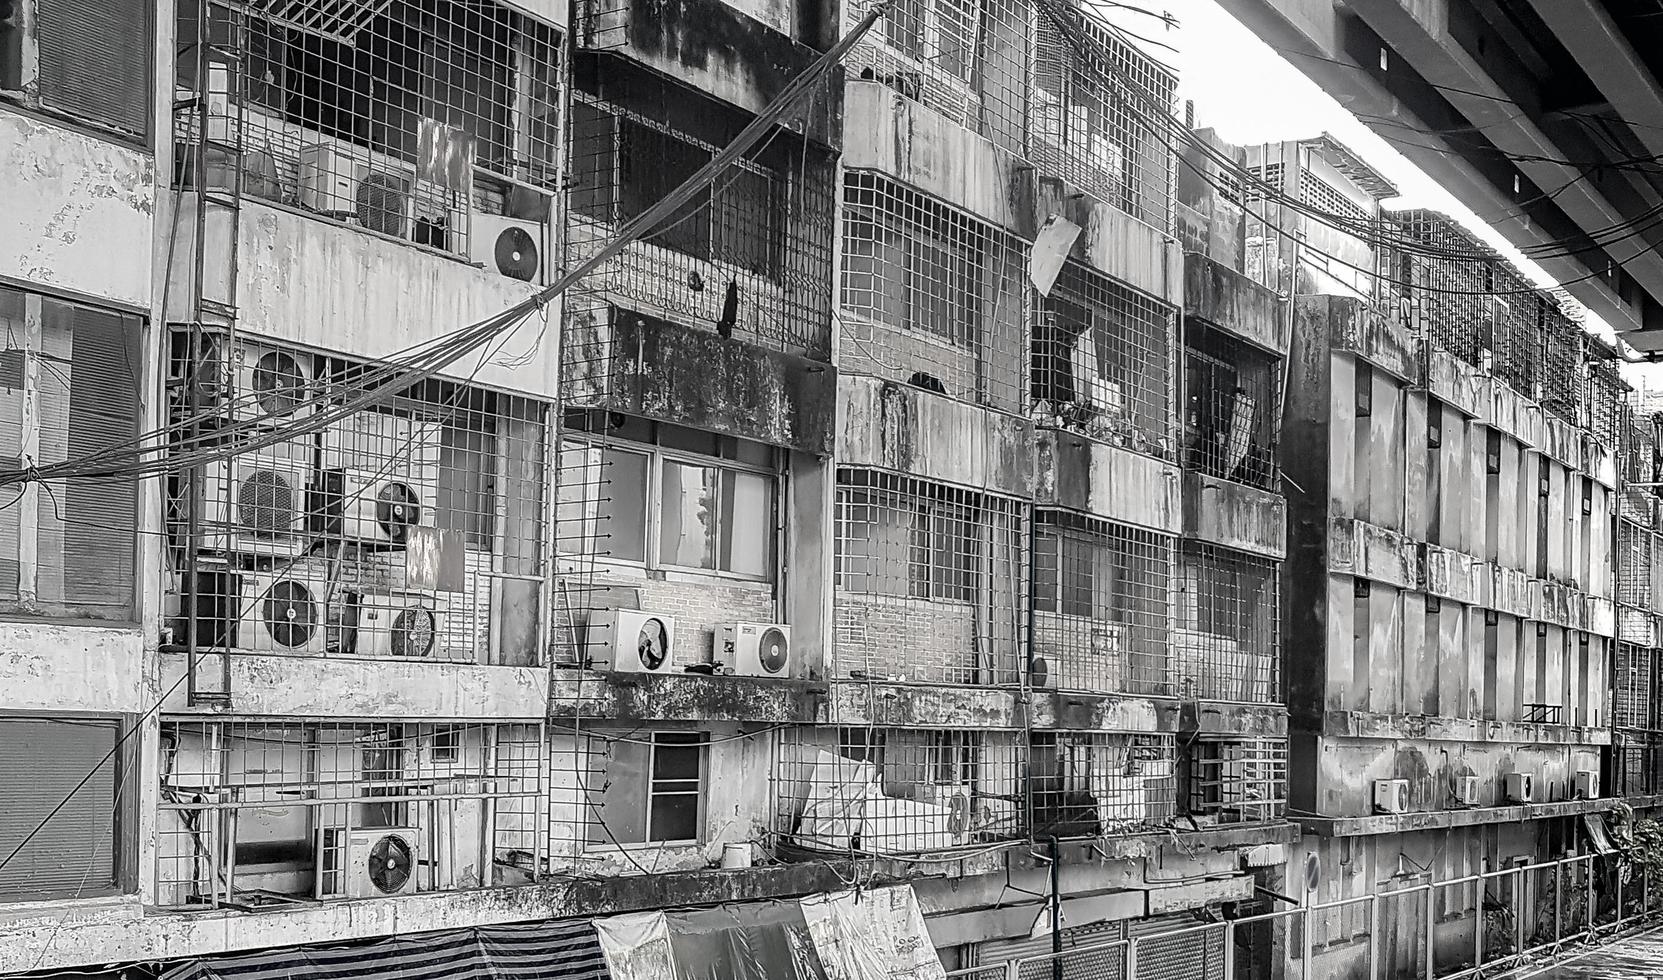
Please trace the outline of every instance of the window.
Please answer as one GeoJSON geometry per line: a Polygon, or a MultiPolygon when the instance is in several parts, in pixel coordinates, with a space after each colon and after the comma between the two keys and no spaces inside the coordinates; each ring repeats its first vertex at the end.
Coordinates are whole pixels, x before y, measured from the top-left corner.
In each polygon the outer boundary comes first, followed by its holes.
{"type": "Polygon", "coordinates": [[[32,832],[36,835],[0,871],[0,900],[61,899],[107,894],[117,890],[125,849],[122,845],[127,804],[122,795],[123,761],[117,748],[121,725],[114,720],[13,717],[0,718],[0,785],[6,786],[6,805],[0,808],[0,859],[32,832]],[[84,786],[76,786],[89,772],[93,774],[84,786]],[[67,799],[67,803],[54,814],[53,809],[67,799]]]}
{"type": "Polygon", "coordinates": [[[982,342],[984,263],[991,247],[992,229],[879,176],[856,172],[847,176],[844,219],[844,304],[860,315],[893,327],[925,331],[953,344],[973,348],[982,342]]]}
{"type": "MultiPolygon", "coordinates": [[[[140,324],[136,317],[103,311],[34,294],[0,288],[0,325],[7,343],[0,353],[0,467],[30,464],[45,466],[96,453],[133,439],[138,431],[141,372],[138,348],[140,324]]],[[[0,516],[0,608],[55,616],[126,620],[132,615],[136,549],[137,486],[135,481],[48,481],[6,489],[0,516]]]]}
{"type": "Polygon", "coordinates": [[[864,470],[845,470],[840,475],[838,518],[838,587],[842,590],[968,603],[977,601],[984,550],[984,517],[978,493],[864,470]]]}
{"type": "Polygon", "coordinates": [[[673,448],[676,429],[657,425],[657,447],[630,442],[607,443],[574,437],[562,445],[557,539],[561,551],[659,568],[721,573],[754,579],[772,579],[776,565],[776,520],[780,478],[769,448],[727,437],[706,436],[710,455],[673,448]]]}
{"type": "Polygon", "coordinates": [[[152,52],[149,3],[120,0],[13,0],[0,4],[0,13],[11,12],[0,23],[0,94],[33,107],[56,111],[129,134],[145,135],[149,129],[152,52]],[[25,23],[20,6],[33,6],[33,22],[25,23]]]}
{"type": "Polygon", "coordinates": [[[703,733],[659,731],[644,735],[597,734],[590,737],[591,778],[588,795],[601,801],[591,811],[586,830],[590,846],[654,843],[697,843],[703,840],[703,820],[708,737],[703,733]]]}
{"type": "Polygon", "coordinates": [[[968,80],[972,53],[977,36],[977,23],[981,14],[980,4],[963,0],[902,0],[884,20],[886,42],[908,57],[962,80],[968,80]]]}

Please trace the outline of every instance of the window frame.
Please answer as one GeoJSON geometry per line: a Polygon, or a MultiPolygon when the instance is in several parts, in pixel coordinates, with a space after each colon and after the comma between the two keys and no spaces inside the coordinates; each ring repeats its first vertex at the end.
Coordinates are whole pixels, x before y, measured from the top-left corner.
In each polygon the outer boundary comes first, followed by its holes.
{"type": "Polygon", "coordinates": [[[925,208],[929,223],[906,220],[875,202],[845,203],[843,240],[845,266],[840,278],[845,284],[850,274],[869,277],[868,293],[885,301],[870,303],[872,314],[898,313],[900,323],[874,318],[875,323],[964,352],[977,352],[982,343],[990,262],[988,250],[967,241],[955,242],[949,218],[935,208],[925,208]],[[929,284],[944,281],[924,267],[930,254],[939,258],[945,266],[961,266],[962,276],[946,271],[945,284],[939,295],[928,290],[929,284]],[[849,255],[859,246],[868,247],[868,253],[854,256],[866,266],[851,273],[848,267],[849,255]],[[945,303],[949,330],[937,330],[935,311],[945,303]],[[863,237],[853,229],[858,227],[871,230],[863,237]],[[888,296],[891,289],[899,293],[892,301],[888,296]],[[891,271],[898,275],[895,281],[887,276],[891,271]]]}
{"type": "MultiPolygon", "coordinates": [[[[584,542],[577,550],[566,550],[565,535],[557,535],[555,551],[559,559],[579,558],[607,566],[773,584],[783,579],[781,556],[787,529],[781,519],[786,503],[788,474],[775,447],[767,447],[776,459],[774,467],[765,467],[736,460],[634,441],[604,437],[597,438],[567,430],[560,434],[560,454],[573,449],[626,453],[646,457],[647,465],[642,520],[643,557],[639,560],[599,553],[599,517],[597,512],[592,530],[589,526],[590,483],[585,482],[582,501],[573,502],[585,508],[579,521],[584,542]],[[770,481],[769,543],[766,552],[767,572],[761,576],[714,567],[706,568],[663,561],[661,550],[663,472],[665,462],[716,470],[760,476],[770,481]]],[[[721,529],[718,525],[717,562],[720,554],[721,529]]],[[[556,525],[572,523],[569,519],[557,519],[556,525]]],[[[556,507],[562,506],[556,492],[556,507]]]]}
{"type": "Polygon", "coordinates": [[[145,4],[143,36],[132,49],[141,53],[145,83],[143,93],[143,123],[136,129],[88,116],[74,110],[58,106],[41,92],[42,65],[40,50],[38,9],[45,0],[16,0],[19,43],[17,54],[18,84],[16,88],[5,87],[5,77],[0,74],[0,104],[27,113],[38,113],[54,120],[68,122],[100,137],[149,148],[154,145],[158,129],[155,109],[157,60],[155,56],[159,7],[153,4],[145,4]]]}
{"type": "MultiPolygon", "coordinates": [[[[581,850],[586,853],[602,853],[629,850],[701,846],[706,843],[709,808],[711,734],[702,730],[659,729],[644,733],[626,730],[598,731],[590,735],[586,751],[591,758],[609,741],[629,743],[643,747],[644,763],[638,772],[630,774],[626,791],[639,798],[634,801],[640,816],[641,840],[619,840],[604,822],[605,798],[608,792],[619,792],[619,781],[610,779],[607,771],[590,768],[591,783],[596,775],[606,779],[605,787],[587,807],[584,823],[598,825],[582,833],[581,850]],[[697,747],[697,784],[690,794],[687,790],[665,791],[657,788],[658,778],[654,772],[660,742],[679,748],[697,747]],[[695,838],[653,838],[653,803],[661,797],[696,795],[695,838]]],[[[682,777],[672,781],[687,782],[687,777],[682,777]]]]}

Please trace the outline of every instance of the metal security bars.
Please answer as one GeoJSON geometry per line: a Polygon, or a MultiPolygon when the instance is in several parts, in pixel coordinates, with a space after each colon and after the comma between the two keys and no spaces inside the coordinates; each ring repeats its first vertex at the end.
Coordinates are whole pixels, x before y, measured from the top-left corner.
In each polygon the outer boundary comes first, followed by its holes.
{"type": "Polygon", "coordinates": [[[1287,746],[1283,739],[1221,739],[1208,737],[1196,739],[1183,745],[1179,761],[1179,778],[1183,793],[1183,814],[1200,825],[1266,822],[1281,819],[1285,808],[1287,791],[1287,746]]]}
{"type": "Polygon", "coordinates": [[[1098,19],[1098,15],[1081,6],[1044,1],[1037,17],[1029,149],[1029,157],[1041,170],[1166,232],[1172,225],[1174,159],[1170,149],[1175,135],[1171,110],[1176,106],[1176,77],[1126,41],[1121,34],[1098,19]]]}
{"type": "MultiPolygon", "coordinates": [[[[430,381],[388,397],[381,406],[346,416],[316,431],[252,451],[230,454],[169,480],[170,630],[175,640],[201,651],[530,665],[541,661],[545,523],[542,511],[549,470],[545,405],[452,382],[430,381]]],[[[295,425],[338,404],[328,393],[352,391],[366,364],[212,332],[193,363],[187,330],[174,333],[169,375],[170,414],[180,434],[187,414],[207,412],[219,420],[295,425]]]]}
{"type": "Polygon", "coordinates": [[[1584,400],[1587,416],[1581,421],[1606,448],[1614,450],[1618,448],[1619,430],[1623,420],[1626,396],[1630,388],[1621,377],[1615,360],[1590,358],[1587,367],[1587,379],[1584,400]]]}
{"type": "Polygon", "coordinates": [[[1657,543],[1657,536],[1648,529],[1626,520],[1618,520],[1617,525],[1616,547],[1617,603],[1646,610],[1654,607],[1653,596],[1656,587],[1652,581],[1657,543]]]}
{"type": "Polygon", "coordinates": [[[542,864],[542,814],[546,750],[541,726],[467,723],[206,722],[163,720],[156,858],[157,904],[164,907],[214,906],[259,910],[318,900],[363,898],[525,883],[542,864]]]}
{"type": "Polygon", "coordinates": [[[1031,412],[1039,423],[1070,429],[1139,452],[1170,458],[1173,442],[1173,356],[1176,316],[1170,307],[1128,289],[1072,260],[1066,264],[1049,296],[1038,300],[1034,309],[1031,382],[1031,412]]]}
{"type": "Polygon", "coordinates": [[[875,470],[840,468],[837,473],[834,619],[835,676],[945,684],[1018,685],[1026,540],[1021,508],[1014,500],[875,470]]]}
{"type": "Polygon", "coordinates": [[[1493,251],[1477,242],[1449,218],[1434,212],[1419,210],[1388,214],[1383,224],[1387,233],[1404,237],[1426,251],[1437,250],[1437,257],[1393,249],[1383,250],[1382,255],[1394,264],[1381,270],[1389,289],[1398,293],[1404,323],[1417,324],[1434,347],[1474,366],[1489,366],[1493,357],[1495,315],[1507,305],[1496,306],[1496,297],[1483,295],[1495,289],[1495,267],[1498,261],[1493,251]]]}
{"type": "Polygon", "coordinates": [[[1143,831],[1167,825],[1178,813],[1177,759],[1175,737],[1163,734],[1033,733],[1029,745],[1029,802],[1033,837],[1099,837],[1143,831]]]}
{"type": "Polygon", "coordinates": [[[1218,478],[1279,493],[1280,486],[1277,444],[1280,429],[1281,369],[1279,359],[1194,319],[1186,321],[1183,431],[1183,460],[1185,467],[1218,478]]]}
{"type": "Polygon", "coordinates": [[[841,296],[842,328],[841,368],[909,383],[1009,411],[1019,408],[1023,337],[1024,265],[1011,235],[879,174],[851,170],[845,175],[841,296]]]}
{"type": "Polygon", "coordinates": [[[1029,667],[1031,685],[1101,693],[1174,694],[1170,669],[1171,603],[1175,540],[1172,536],[1061,511],[1041,510],[1035,512],[1034,546],[1033,650],[1029,667]]]}
{"type": "Polygon", "coordinates": [[[783,733],[774,787],[777,822],[773,832],[776,846],[809,853],[904,854],[949,851],[1017,839],[1025,834],[1023,747],[1016,732],[850,727],[800,727],[783,733]]]}
{"type": "MultiPolygon", "coordinates": [[[[829,155],[781,129],[650,233],[587,277],[582,290],[596,301],[609,301],[775,349],[827,360],[830,347],[835,168],[829,155]]],[[[576,264],[598,252],[622,226],[643,213],[710,161],[749,121],[741,114],[697,92],[602,56],[579,56],[572,105],[571,179],[568,200],[567,259],[576,264]]],[[[568,357],[588,362],[606,358],[607,351],[572,348],[586,339],[581,333],[567,341],[568,357]]]]}
{"type": "MultiPolygon", "coordinates": [[[[504,219],[519,220],[542,238],[549,215],[549,191],[557,187],[561,126],[558,112],[564,87],[560,35],[551,27],[489,0],[354,0],[343,4],[314,0],[255,0],[246,4],[178,0],[179,34],[217,45],[208,59],[181,58],[177,83],[181,97],[208,100],[205,173],[184,175],[186,186],[212,188],[240,178],[243,193],[357,225],[367,230],[467,257],[489,260],[504,219]]],[[[176,120],[176,139],[203,139],[195,110],[176,120]]]]}
{"type": "Polygon", "coordinates": [[[1180,550],[1175,627],[1170,636],[1179,696],[1261,704],[1279,701],[1279,597],[1280,563],[1207,544],[1185,542],[1180,550]]]}

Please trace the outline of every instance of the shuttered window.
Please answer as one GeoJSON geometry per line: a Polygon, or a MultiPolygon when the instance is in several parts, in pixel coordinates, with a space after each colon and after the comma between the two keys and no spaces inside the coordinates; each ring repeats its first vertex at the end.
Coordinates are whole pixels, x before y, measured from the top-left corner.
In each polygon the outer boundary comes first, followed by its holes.
{"type": "Polygon", "coordinates": [[[40,106],[138,135],[147,133],[152,57],[150,18],[154,4],[132,0],[36,0],[34,64],[18,64],[18,71],[26,91],[37,92],[40,106]]]}
{"type": "Polygon", "coordinates": [[[6,786],[6,806],[0,806],[0,861],[39,826],[35,836],[0,869],[0,901],[84,897],[117,891],[120,861],[119,754],[114,752],[120,724],[113,720],[73,720],[0,717],[0,786],[6,786]],[[69,802],[48,819],[48,814],[67,797],[69,802]],[[88,772],[95,773],[82,787],[75,787],[88,772]]]}
{"type": "MultiPolygon", "coordinates": [[[[133,439],[139,430],[139,319],[37,295],[0,290],[0,466],[14,466],[31,459],[40,467],[90,455],[133,439]]],[[[0,488],[0,611],[60,617],[131,621],[135,588],[137,482],[75,479],[0,488]]]]}

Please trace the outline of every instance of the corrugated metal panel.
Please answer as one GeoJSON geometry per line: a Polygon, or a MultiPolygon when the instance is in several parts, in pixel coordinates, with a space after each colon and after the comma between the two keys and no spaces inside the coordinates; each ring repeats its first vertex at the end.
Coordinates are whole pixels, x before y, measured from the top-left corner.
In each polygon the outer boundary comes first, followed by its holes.
{"type": "Polygon", "coordinates": [[[41,100],[48,106],[138,134],[148,132],[151,51],[148,13],[154,4],[124,0],[45,0],[37,4],[37,32],[39,52],[41,100]]]}
{"type": "Polygon", "coordinates": [[[108,891],[117,884],[118,823],[116,811],[116,761],[107,759],[120,732],[116,721],[0,718],[0,786],[5,786],[6,804],[0,807],[0,861],[39,826],[39,831],[0,871],[0,896],[19,898],[66,898],[108,891]],[[94,768],[98,771],[77,792],[76,784],[94,768]],[[70,801],[48,820],[47,816],[66,796],[70,801]]]}

